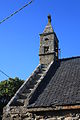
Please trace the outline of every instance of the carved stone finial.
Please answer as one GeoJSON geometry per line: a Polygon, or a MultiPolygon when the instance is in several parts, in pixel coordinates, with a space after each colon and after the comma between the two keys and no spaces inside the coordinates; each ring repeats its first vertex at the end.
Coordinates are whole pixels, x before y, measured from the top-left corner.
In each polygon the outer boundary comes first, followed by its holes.
{"type": "Polygon", "coordinates": [[[51,15],[49,13],[48,18],[48,23],[51,23],[51,15]]]}

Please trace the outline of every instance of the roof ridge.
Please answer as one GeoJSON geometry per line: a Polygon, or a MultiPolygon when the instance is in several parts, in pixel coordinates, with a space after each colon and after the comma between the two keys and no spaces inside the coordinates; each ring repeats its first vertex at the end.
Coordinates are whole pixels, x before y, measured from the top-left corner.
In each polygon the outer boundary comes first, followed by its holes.
{"type": "Polygon", "coordinates": [[[70,57],[60,59],[58,60],[63,61],[67,60],[80,58],[80,56],[74,56],[70,57]]]}

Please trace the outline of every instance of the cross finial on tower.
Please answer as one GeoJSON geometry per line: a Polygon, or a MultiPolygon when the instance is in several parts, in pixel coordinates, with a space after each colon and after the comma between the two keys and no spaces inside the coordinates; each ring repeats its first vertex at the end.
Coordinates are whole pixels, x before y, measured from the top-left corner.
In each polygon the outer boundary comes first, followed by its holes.
{"type": "Polygon", "coordinates": [[[49,13],[48,18],[48,23],[51,23],[51,15],[49,13]]]}

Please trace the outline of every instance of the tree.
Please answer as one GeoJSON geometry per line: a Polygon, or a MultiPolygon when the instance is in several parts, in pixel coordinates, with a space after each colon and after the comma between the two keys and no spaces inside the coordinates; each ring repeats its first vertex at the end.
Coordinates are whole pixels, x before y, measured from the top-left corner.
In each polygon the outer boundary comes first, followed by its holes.
{"type": "MultiPolygon", "coordinates": [[[[24,82],[24,80],[22,80],[17,77],[13,78],[15,79],[10,78],[7,80],[1,81],[0,84],[0,116],[2,115],[3,109],[3,108],[9,101],[20,87],[24,82]]],[[[1,119],[2,118],[0,118],[0,119],[1,119]]]]}

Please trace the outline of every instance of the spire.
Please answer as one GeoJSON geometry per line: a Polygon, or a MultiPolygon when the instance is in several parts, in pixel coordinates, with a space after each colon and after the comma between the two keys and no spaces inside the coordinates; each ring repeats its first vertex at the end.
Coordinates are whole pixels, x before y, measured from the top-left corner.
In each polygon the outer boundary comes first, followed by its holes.
{"type": "Polygon", "coordinates": [[[53,29],[51,23],[51,15],[49,13],[48,18],[48,23],[43,32],[44,33],[52,33],[53,31],[53,29]]]}

